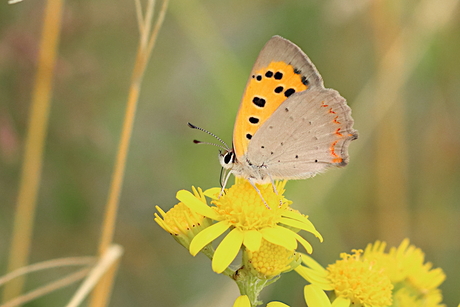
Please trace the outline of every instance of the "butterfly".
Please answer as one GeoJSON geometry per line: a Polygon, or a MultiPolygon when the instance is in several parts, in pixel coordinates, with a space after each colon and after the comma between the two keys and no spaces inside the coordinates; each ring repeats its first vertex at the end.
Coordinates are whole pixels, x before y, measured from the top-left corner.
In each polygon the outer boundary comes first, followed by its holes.
{"type": "MultiPolygon", "coordinates": [[[[219,160],[223,168],[229,171],[224,186],[230,174],[247,179],[252,185],[273,182],[280,179],[303,179],[311,177],[333,166],[345,166],[348,162],[348,147],[350,142],[358,137],[357,131],[352,128],[354,122],[351,116],[351,110],[342,96],[335,90],[325,88],[321,76],[306,54],[292,42],[279,36],[274,36],[266,44],[261,51],[252,69],[236,118],[233,134],[233,147],[219,153],[219,160]]],[[[193,128],[205,130],[189,124],[193,128]]]]}

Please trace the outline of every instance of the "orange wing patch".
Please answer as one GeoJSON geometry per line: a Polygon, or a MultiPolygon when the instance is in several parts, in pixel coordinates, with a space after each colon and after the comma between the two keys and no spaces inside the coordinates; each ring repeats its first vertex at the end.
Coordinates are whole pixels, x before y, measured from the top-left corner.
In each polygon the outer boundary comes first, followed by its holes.
{"type": "MultiPolygon", "coordinates": [[[[330,153],[332,157],[332,163],[342,163],[343,159],[340,155],[335,152],[336,148],[335,148],[340,139],[344,137],[343,133],[341,131],[341,126],[334,131],[335,136],[339,138],[332,142],[332,143],[330,147],[329,148],[330,153]]],[[[338,115],[337,115],[333,118],[332,122],[338,125],[342,124],[338,121],[338,115]]],[[[328,112],[330,114],[336,114],[336,113],[331,107],[328,112]]],[[[323,101],[322,106],[323,107],[327,106],[323,101]]]]}
{"type": "Polygon", "coordinates": [[[249,142],[258,129],[288,97],[296,92],[305,91],[308,87],[308,82],[295,67],[284,62],[271,62],[268,66],[254,73],[251,77],[247,85],[238,113],[235,124],[233,136],[233,143],[237,159],[246,153],[249,142]]]}

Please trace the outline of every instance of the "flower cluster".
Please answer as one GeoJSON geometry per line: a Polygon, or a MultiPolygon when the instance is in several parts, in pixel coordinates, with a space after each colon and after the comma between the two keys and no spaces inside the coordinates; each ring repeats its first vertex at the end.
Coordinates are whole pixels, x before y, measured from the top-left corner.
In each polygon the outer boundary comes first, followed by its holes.
{"type": "Polygon", "coordinates": [[[371,306],[380,307],[389,306],[412,307],[441,307],[442,296],[438,286],[445,280],[445,275],[440,268],[432,269],[431,263],[424,263],[424,253],[418,248],[409,244],[409,240],[405,238],[398,248],[392,247],[388,253],[385,252],[386,243],[378,241],[368,245],[365,250],[354,250],[352,254],[341,253],[341,259],[330,265],[325,269],[309,256],[302,254],[302,265],[295,270],[311,284],[305,287],[305,299],[310,307],[322,307],[333,306],[324,291],[331,291],[335,301],[340,302],[340,306],[371,306]]]}
{"type": "MultiPolygon", "coordinates": [[[[297,233],[301,229],[313,234],[321,240],[321,236],[307,217],[289,207],[291,202],[283,197],[285,182],[277,182],[274,189],[271,184],[253,186],[245,180],[239,178],[234,185],[222,193],[221,189],[215,188],[204,191],[193,189],[194,193],[184,190],[178,191],[177,196],[183,209],[183,215],[187,216],[191,212],[205,220],[213,221],[211,225],[207,222],[207,226],[198,233],[189,233],[193,237],[188,247],[191,254],[195,255],[222,235],[227,233],[218,246],[212,256],[212,267],[215,272],[222,273],[233,262],[241,248],[250,252],[247,258],[270,259],[276,263],[276,268],[268,268],[258,262],[254,269],[260,268],[260,273],[268,272],[269,276],[278,275],[281,271],[279,267],[288,268],[299,242],[309,254],[313,251],[311,245],[297,233]],[[284,263],[280,264],[278,259],[273,259],[274,255],[281,255],[284,263]],[[207,205],[204,195],[211,199],[211,205],[207,205]],[[280,253],[278,248],[283,248],[286,252],[280,253]],[[265,241],[263,250],[260,248],[265,241]],[[274,247],[267,247],[271,243],[274,247]],[[273,253],[278,246],[277,253],[273,253]],[[286,253],[291,255],[286,257],[286,253]]],[[[156,215],[157,222],[166,230],[171,233],[170,229],[184,223],[183,229],[192,229],[185,219],[170,218],[167,212],[162,220],[156,215]]]]}
{"type": "Polygon", "coordinates": [[[292,202],[284,197],[286,181],[282,181],[270,184],[252,186],[248,181],[237,178],[235,184],[228,189],[212,188],[205,191],[193,188],[191,192],[184,190],[179,191],[176,196],[180,203],[166,213],[157,207],[161,215],[155,214],[155,221],[164,229],[170,233],[195,256],[201,251],[212,260],[212,269],[218,273],[223,273],[235,279],[242,293],[248,295],[252,305],[258,304],[257,294],[271,282],[275,281],[281,273],[290,271],[300,264],[300,255],[297,250],[299,242],[308,253],[312,253],[312,245],[298,233],[302,230],[310,232],[322,242],[322,236],[306,216],[290,207],[292,202]],[[228,268],[242,251],[242,263],[234,269],[228,268]],[[216,249],[211,243],[224,235],[216,249]],[[210,200],[209,205],[206,197],[210,200]]]}
{"type": "MultiPolygon", "coordinates": [[[[176,197],[180,202],[167,212],[157,207],[159,214],[155,213],[155,220],[164,230],[168,232],[194,256],[201,251],[211,259],[213,271],[222,273],[234,279],[242,295],[235,300],[234,307],[251,307],[260,305],[259,294],[263,288],[277,280],[281,274],[294,270],[309,283],[304,289],[304,296],[308,307],[346,307],[350,306],[375,307],[397,306],[402,307],[442,307],[442,296],[438,287],[445,280],[445,275],[441,269],[432,269],[432,264],[424,262],[424,252],[410,244],[408,239],[404,240],[399,247],[394,247],[385,253],[386,243],[378,241],[369,245],[363,250],[353,250],[351,254],[342,253],[339,260],[325,268],[308,255],[297,250],[299,243],[307,253],[312,254],[312,245],[298,233],[302,230],[311,233],[322,242],[322,236],[306,216],[291,207],[292,202],[284,197],[286,180],[263,185],[254,185],[243,179],[237,178],[235,184],[228,189],[212,188],[205,191],[193,187],[191,192],[186,190],[179,191],[176,197]],[[240,263],[235,259],[241,254],[240,263]]],[[[278,302],[270,302],[267,307],[289,307],[285,303],[278,302]]]]}

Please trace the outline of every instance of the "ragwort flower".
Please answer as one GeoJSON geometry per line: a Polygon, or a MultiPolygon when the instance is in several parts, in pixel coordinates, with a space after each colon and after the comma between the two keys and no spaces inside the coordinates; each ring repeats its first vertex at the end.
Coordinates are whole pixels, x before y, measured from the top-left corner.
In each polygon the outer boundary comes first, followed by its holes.
{"type": "Polygon", "coordinates": [[[385,270],[395,287],[393,293],[394,305],[404,307],[420,306],[429,307],[437,307],[446,306],[442,303],[442,295],[438,287],[445,279],[445,275],[441,268],[432,269],[432,264],[428,262],[424,264],[424,254],[422,250],[410,244],[408,239],[404,239],[398,248],[392,247],[388,253],[384,253],[386,243],[378,241],[373,244],[369,244],[366,248],[363,256],[374,261],[379,263],[385,270]]]}
{"type": "Polygon", "coordinates": [[[302,261],[305,266],[299,266],[294,270],[312,284],[305,287],[305,297],[310,307],[321,306],[330,306],[324,302],[327,297],[323,291],[333,290],[336,297],[333,306],[366,306],[431,307],[441,307],[442,295],[438,287],[446,277],[441,269],[431,269],[431,263],[424,263],[424,255],[422,251],[414,246],[409,246],[409,242],[406,238],[398,248],[391,248],[389,252],[385,253],[386,243],[378,241],[366,247],[364,252],[355,250],[353,255],[342,254],[340,260],[325,269],[309,256],[302,254],[302,261]]]}
{"type": "Polygon", "coordinates": [[[275,186],[277,192],[274,191],[272,184],[257,185],[263,199],[252,185],[246,180],[237,178],[235,184],[224,192],[219,198],[221,191],[218,187],[208,190],[203,193],[212,199],[213,206],[209,206],[186,190],[182,190],[177,193],[177,198],[192,210],[217,222],[203,230],[193,238],[189,249],[192,255],[196,255],[199,251],[228,230],[229,232],[217,247],[212,260],[212,267],[215,272],[221,273],[229,266],[243,246],[250,251],[258,251],[263,239],[273,244],[281,246],[290,251],[296,250],[299,241],[309,254],[313,251],[311,245],[297,233],[301,229],[313,234],[322,241],[322,237],[306,216],[290,208],[291,202],[284,198],[283,194],[286,181],[277,182],[275,186]],[[270,208],[266,208],[266,203],[270,208]]]}
{"type": "MultiPolygon", "coordinates": [[[[156,208],[159,213],[154,214],[155,218],[154,220],[166,231],[173,235],[175,240],[188,249],[193,238],[204,229],[211,225],[211,220],[202,215],[191,210],[181,202],[180,202],[167,212],[164,212],[160,207],[156,206],[156,208]]],[[[192,187],[193,195],[197,201],[200,201],[206,204],[206,200],[201,189],[199,188],[192,187]]]]}

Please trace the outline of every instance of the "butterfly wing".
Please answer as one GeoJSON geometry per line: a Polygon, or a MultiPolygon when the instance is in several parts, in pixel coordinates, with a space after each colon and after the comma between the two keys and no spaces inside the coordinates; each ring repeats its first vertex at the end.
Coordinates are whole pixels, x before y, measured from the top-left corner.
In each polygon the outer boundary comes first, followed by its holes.
{"type": "Polygon", "coordinates": [[[260,128],[254,136],[249,144],[246,157],[250,164],[258,166],[270,175],[271,179],[301,179],[310,177],[330,166],[345,166],[348,162],[348,146],[351,141],[357,138],[357,132],[352,128],[353,122],[351,115],[351,110],[346,103],[345,99],[335,90],[318,87],[294,94],[285,101],[260,128]]]}
{"type": "Polygon", "coordinates": [[[260,53],[252,70],[248,81],[236,119],[233,135],[233,144],[237,160],[241,161],[246,153],[249,145],[252,138],[263,124],[269,119],[278,107],[290,96],[297,92],[315,88],[323,88],[323,80],[313,64],[301,49],[291,42],[279,36],[273,36],[266,44],[260,53]]]}

